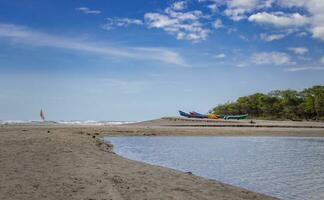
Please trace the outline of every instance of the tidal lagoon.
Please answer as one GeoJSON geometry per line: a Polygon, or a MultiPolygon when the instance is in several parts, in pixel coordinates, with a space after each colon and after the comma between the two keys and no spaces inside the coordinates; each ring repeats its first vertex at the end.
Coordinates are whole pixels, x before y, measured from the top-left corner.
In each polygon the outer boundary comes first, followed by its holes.
{"type": "Polygon", "coordinates": [[[157,136],[153,137],[141,136],[129,136],[125,137],[105,137],[105,140],[110,141],[114,146],[114,151],[120,155],[130,159],[171,168],[178,170],[187,172],[189,171],[196,175],[241,187],[254,191],[283,199],[296,200],[304,199],[311,200],[319,200],[324,199],[324,138],[314,137],[226,137],[204,136],[157,136]]]}

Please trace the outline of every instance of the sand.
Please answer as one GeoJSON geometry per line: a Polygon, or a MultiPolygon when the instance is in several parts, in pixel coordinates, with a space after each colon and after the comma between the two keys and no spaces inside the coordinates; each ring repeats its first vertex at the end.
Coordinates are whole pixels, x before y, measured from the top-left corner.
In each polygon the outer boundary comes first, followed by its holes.
{"type": "Polygon", "coordinates": [[[223,135],[290,136],[324,136],[324,129],[319,128],[305,129],[289,128],[267,129],[263,128],[221,127],[170,127],[164,119],[159,121],[119,126],[77,126],[55,125],[1,125],[0,130],[0,199],[31,199],[35,200],[42,199],[68,199],[101,200],[111,199],[115,200],[122,199],[209,199],[218,200],[229,199],[233,200],[252,199],[275,199],[270,197],[225,184],[212,180],[205,179],[192,174],[130,160],[117,155],[113,151],[112,146],[101,142],[100,136],[109,135],[223,135]]]}

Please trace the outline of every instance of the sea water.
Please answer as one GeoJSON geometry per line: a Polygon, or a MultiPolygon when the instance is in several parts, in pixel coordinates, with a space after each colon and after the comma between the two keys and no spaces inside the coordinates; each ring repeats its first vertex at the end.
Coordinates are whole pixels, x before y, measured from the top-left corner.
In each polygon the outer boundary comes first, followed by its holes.
{"type": "Polygon", "coordinates": [[[189,171],[196,175],[220,181],[248,189],[257,192],[288,200],[324,200],[324,138],[296,137],[231,137],[189,136],[182,137],[170,136],[158,136],[152,137],[142,136],[132,136],[130,137],[105,137],[105,140],[110,141],[114,146],[114,151],[120,155],[131,159],[184,171],[189,171]]]}
{"type": "Polygon", "coordinates": [[[65,120],[52,121],[32,120],[0,120],[0,125],[96,125],[100,126],[105,125],[118,125],[134,123],[136,122],[124,121],[105,121],[85,120],[75,120],[63,121],[65,120]]]}

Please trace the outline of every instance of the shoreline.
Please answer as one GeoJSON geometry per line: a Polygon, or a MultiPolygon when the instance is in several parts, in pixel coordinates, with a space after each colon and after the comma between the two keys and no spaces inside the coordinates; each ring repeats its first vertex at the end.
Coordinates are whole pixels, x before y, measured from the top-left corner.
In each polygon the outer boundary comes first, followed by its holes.
{"type": "Polygon", "coordinates": [[[226,121],[204,120],[191,120],[175,118],[170,119],[162,118],[160,119],[147,121],[136,123],[120,125],[75,125],[53,124],[16,124],[0,125],[0,129],[5,129],[9,130],[18,128],[25,129],[56,129],[69,131],[73,130],[74,131],[92,132],[96,135],[118,136],[123,135],[132,136],[144,135],[144,136],[167,135],[177,135],[181,136],[186,135],[228,136],[259,136],[282,137],[324,137],[324,122],[305,122],[283,121],[275,121],[257,120],[251,127],[249,120],[231,121],[226,121]]]}
{"type": "MultiPolygon", "coordinates": [[[[191,174],[127,159],[114,153],[111,145],[105,143],[97,138],[107,134],[110,129],[119,130],[119,135],[123,135],[123,130],[116,126],[106,127],[100,127],[106,130],[100,133],[98,127],[75,127],[67,126],[63,127],[49,126],[12,126],[0,128],[0,176],[0,199],[82,199],[86,200],[95,199],[179,199],[231,199],[235,200],[252,199],[264,200],[277,199],[234,186],[196,176],[191,174]]],[[[134,131],[141,131],[133,128],[134,131]]]]}

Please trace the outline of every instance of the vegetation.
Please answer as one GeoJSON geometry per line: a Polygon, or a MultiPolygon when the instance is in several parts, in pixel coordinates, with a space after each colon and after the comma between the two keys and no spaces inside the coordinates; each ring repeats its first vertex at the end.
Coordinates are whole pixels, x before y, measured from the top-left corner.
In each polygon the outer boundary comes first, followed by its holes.
{"type": "Polygon", "coordinates": [[[229,115],[244,114],[248,113],[251,118],[273,119],[308,120],[324,120],[324,86],[313,86],[313,87],[302,90],[304,91],[286,90],[281,91],[279,90],[273,91],[267,94],[259,93],[251,95],[238,98],[235,102],[231,102],[220,105],[214,108],[211,112],[215,114],[225,114],[229,115]]]}

